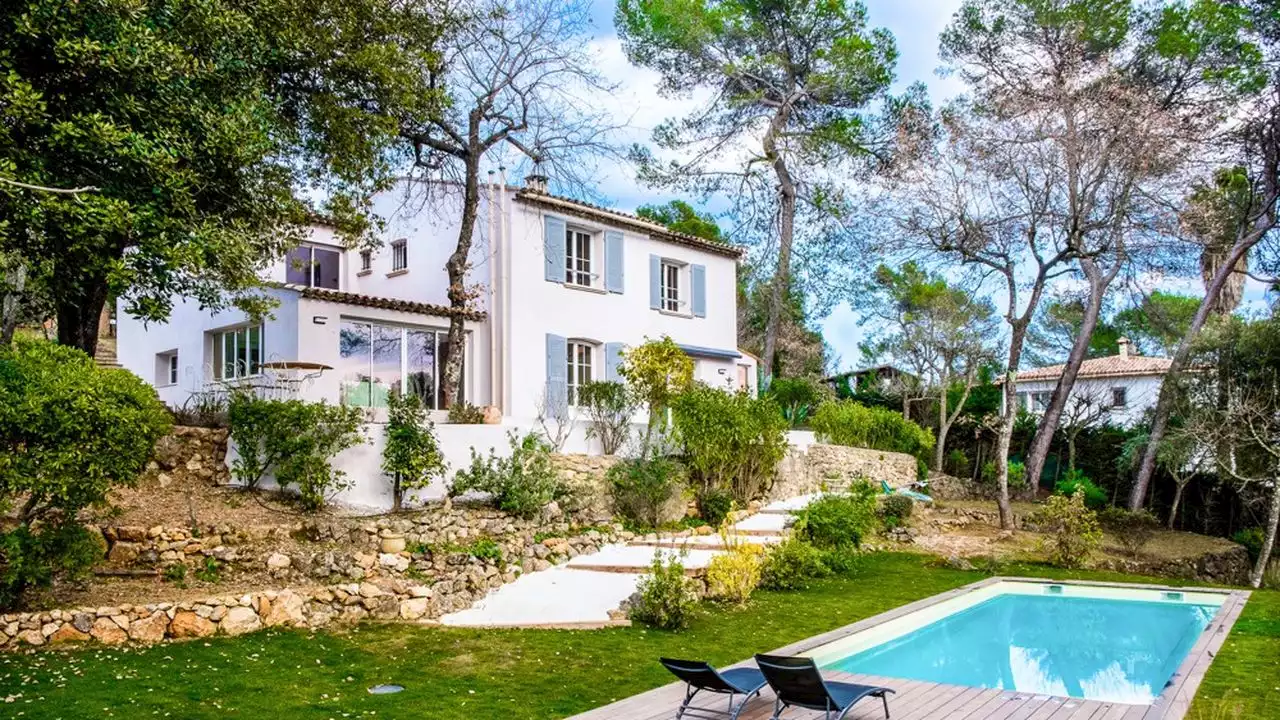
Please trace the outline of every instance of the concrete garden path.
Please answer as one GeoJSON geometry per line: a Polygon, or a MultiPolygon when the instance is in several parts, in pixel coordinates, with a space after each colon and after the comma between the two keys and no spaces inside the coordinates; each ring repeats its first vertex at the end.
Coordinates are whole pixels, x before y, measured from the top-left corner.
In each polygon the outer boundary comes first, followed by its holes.
{"type": "MultiPolygon", "coordinates": [[[[652,534],[635,538],[629,542],[605,546],[595,553],[574,557],[565,564],[544,571],[525,573],[514,582],[497,589],[467,609],[444,616],[438,621],[443,625],[463,627],[600,627],[627,622],[618,611],[619,605],[633,594],[658,553],[668,556],[681,555],[686,572],[695,576],[703,573],[713,557],[724,552],[724,539],[715,534],[699,535],[685,532],[678,534],[652,534]]],[[[731,541],[768,545],[784,541],[795,512],[807,506],[816,496],[805,495],[768,504],[732,525],[731,541]]]]}

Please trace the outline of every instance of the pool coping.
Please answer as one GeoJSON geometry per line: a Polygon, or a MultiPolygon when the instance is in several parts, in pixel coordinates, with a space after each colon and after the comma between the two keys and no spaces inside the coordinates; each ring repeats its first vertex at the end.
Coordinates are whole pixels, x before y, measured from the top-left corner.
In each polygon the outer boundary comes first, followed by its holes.
{"type": "MultiPolygon", "coordinates": [[[[1075,707],[1068,703],[1084,704],[1094,708],[1112,708],[1105,717],[1127,720],[1184,720],[1206,671],[1234,625],[1251,593],[1243,589],[1194,586],[1177,587],[1158,584],[1045,579],[1010,576],[994,576],[900,606],[824,633],[807,638],[774,650],[770,654],[792,655],[805,652],[897,618],[1000,582],[1018,582],[1048,585],[1066,585],[1212,593],[1226,596],[1222,604],[1155,701],[1149,705],[1130,705],[1040,694],[1034,696],[1014,690],[998,691],[1012,699],[1021,696],[1050,699],[1061,702],[1058,708],[1075,707]]],[[[644,720],[671,717],[684,691],[684,684],[676,682],[654,688],[572,716],[572,720],[644,720]]],[[[939,707],[920,718],[953,717],[950,707],[939,707]]],[[[752,667],[755,660],[750,657],[726,667],[752,667]]],[[[959,694],[978,688],[940,684],[936,687],[951,687],[959,694]]],[[[965,718],[986,718],[979,709],[965,718]]],[[[1000,717],[1005,717],[1003,711],[996,711],[1000,717]]],[[[909,684],[915,681],[897,679],[909,684]]]]}
{"type": "Polygon", "coordinates": [[[1246,590],[1197,586],[1178,587],[1158,584],[1076,580],[1058,580],[1009,576],[994,576],[925,598],[778,649],[773,653],[788,655],[806,652],[877,626],[884,623],[1001,582],[1011,582],[1053,585],[1209,593],[1227,596],[1162,691],[1149,706],[1149,710],[1140,716],[1140,720],[1182,720],[1188,711],[1204,675],[1234,625],[1250,595],[1246,590]]]}

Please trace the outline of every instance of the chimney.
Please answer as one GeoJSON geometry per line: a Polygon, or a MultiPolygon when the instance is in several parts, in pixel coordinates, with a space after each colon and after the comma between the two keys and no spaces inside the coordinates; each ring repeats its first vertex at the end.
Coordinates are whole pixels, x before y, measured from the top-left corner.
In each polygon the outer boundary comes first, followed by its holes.
{"type": "Polygon", "coordinates": [[[1131,341],[1126,337],[1120,337],[1118,341],[1119,353],[1119,357],[1124,358],[1130,357],[1130,351],[1131,341]]]}
{"type": "Polygon", "coordinates": [[[531,174],[525,177],[524,182],[525,189],[533,192],[546,193],[548,180],[547,176],[539,174],[531,174]]]}

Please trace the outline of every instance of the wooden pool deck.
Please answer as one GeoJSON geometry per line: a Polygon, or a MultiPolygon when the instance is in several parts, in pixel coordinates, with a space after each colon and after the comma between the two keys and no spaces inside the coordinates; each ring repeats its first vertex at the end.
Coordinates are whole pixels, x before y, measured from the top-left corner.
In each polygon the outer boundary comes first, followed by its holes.
{"type": "MultiPolygon", "coordinates": [[[[1202,678],[1245,605],[1249,592],[1230,591],[1221,607],[1156,701],[1150,705],[1132,705],[917,681],[830,671],[823,671],[829,679],[890,687],[897,693],[889,696],[890,720],[1181,720],[1186,717],[1202,678]]],[[[672,720],[686,692],[682,683],[673,683],[573,717],[568,720],[672,720]]],[[[929,598],[776,650],[772,654],[797,654],[992,583],[1004,580],[1043,582],[1019,578],[993,578],[929,598]]],[[[741,720],[769,720],[773,707],[773,693],[767,689],[739,716],[741,720]]],[[[882,703],[868,697],[846,716],[850,720],[878,720],[885,717],[882,703]]],[[[793,709],[783,713],[783,720],[810,720],[823,717],[822,713],[793,709]]],[[[704,702],[700,694],[697,705],[724,709],[727,700],[722,696],[709,695],[704,702]]],[[[1056,583],[1061,584],[1110,585],[1105,583],[1056,583]]],[[[750,660],[738,665],[753,665],[750,660]]]]}

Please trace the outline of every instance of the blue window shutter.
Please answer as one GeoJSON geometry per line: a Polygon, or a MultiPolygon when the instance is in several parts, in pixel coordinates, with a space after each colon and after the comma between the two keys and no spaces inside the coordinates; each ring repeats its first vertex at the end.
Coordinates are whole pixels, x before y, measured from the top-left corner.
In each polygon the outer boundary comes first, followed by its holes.
{"type": "Polygon", "coordinates": [[[550,282],[565,283],[566,247],[566,222],[561,218],[547,215],[544,219],[545,230],[544,247],[545,279],[550,282]]]}
{"type": "Polygon", "coordinates": [[[605,276],[605,287],[608,292],[621,294],[624,290],[624,237],[622,233],[617,231],[606,231],[604,236],[605,276]]]}
{"type": "Polygon", "coordinates": [[[702,265],[691,265],[691,302],[693,315],[701,318],[705,318],[707,313],[706,302],[706,268],[702,265]]]}
{"type": "Polygon", "coordinates": [[[605,361],[606,369],[605,380],[609,382],[621,382],[622,380],[619,370],[622,360],[622,355],[624,347],[623,343],[615,342],[605,343],[605,361]]]}
{"type": "Polygon", "coordinates": [[[567,341],[565,337],[551,334],[546,334],[546,411],[559,419],[565,409],[567,402],[567,341]]]}
{"type": "Polygon", "coordinates": [[[650,305],[651,309],[659,309],[661,306],[661,258],[656,255],[649,255],[650,275],[650,305]]]}

